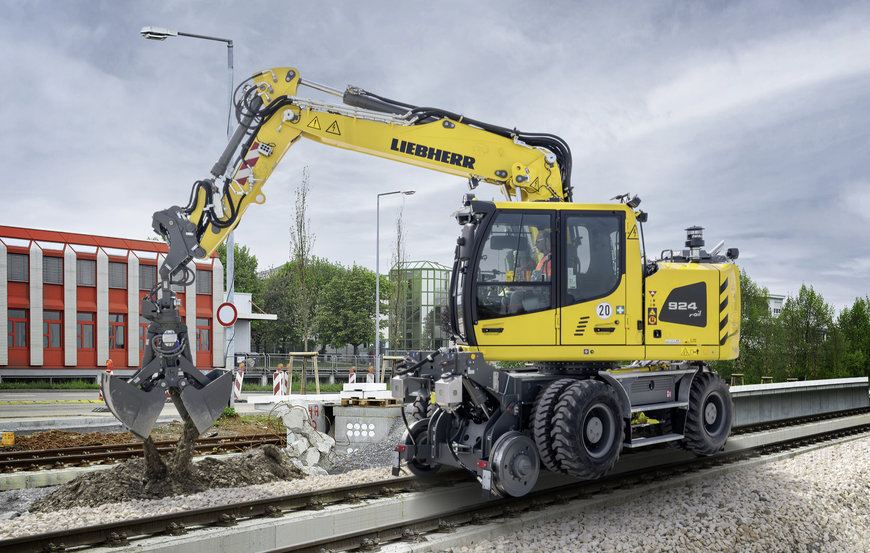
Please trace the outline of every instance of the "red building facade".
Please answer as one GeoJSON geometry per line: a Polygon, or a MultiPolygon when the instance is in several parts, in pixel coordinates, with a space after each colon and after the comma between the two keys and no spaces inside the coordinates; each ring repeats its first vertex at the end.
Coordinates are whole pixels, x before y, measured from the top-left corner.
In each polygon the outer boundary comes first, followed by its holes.
{"type": "MultiPolygon", "coordinates": [[[[0,336],[6,334],[7,340],[0,339],[0,377],[67,376],[91,376],[101,372],[110,358],[119,374],[130,374],[139,367],[144,349],[144,334],[149,322],[140,316],[140,303],[157,281],[157,270],[168,249],[165,243],[0,226],[0,336]]],[[[196,366],[203,370],[224,366],[223,349],[223,328],[216,322],[214,314],[223,297],[223,267],[215,256],[205,262],[198,260],[189,266],[197,273],[196,283],[175,290],[181,303],[179,310],[186,323],[196,366]]]]}

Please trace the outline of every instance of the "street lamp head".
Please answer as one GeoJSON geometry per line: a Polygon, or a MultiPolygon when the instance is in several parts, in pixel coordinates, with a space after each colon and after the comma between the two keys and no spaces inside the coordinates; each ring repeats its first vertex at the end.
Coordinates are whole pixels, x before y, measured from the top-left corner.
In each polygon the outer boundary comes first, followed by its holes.
{"type": "Polygon", "coordinates": [[[415,190],[409,190],[407,191],[403,191],[401,192],[405,195],[411,195],[415,194],[415,190]]]}
{"type": "Polygon", "coordinates": [[[177,32],[163,28],[150,26],[141,28],[140,33],[144,38],[152,40],[158,40],[162,41],[171,36],[178,36],[177,32]]]}

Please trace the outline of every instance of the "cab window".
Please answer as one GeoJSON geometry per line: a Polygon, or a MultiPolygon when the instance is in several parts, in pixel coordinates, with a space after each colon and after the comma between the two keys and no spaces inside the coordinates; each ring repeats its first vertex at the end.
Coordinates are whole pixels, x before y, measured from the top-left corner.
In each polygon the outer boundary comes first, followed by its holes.
{"type": "Polygon", "coordinates": [[[565,261],[566,306],[609,295],[618,286],[623,270],[622,266],[623,248],[622,232],[623,224],[621,217],[609,214],[596,214],[568,215],[565,220],[566,252],[565,261]]]}
{"type": "Polygon", "coordinates": [[[555,268],[552,252],[553,240],[551,214],[501,212],[497,215],[485,239],[478,262],[476,277],[476,298],[477,318],[481,320],[529,313],[550,309],[552,304],[551,292],[552,272],[555,268]]]}

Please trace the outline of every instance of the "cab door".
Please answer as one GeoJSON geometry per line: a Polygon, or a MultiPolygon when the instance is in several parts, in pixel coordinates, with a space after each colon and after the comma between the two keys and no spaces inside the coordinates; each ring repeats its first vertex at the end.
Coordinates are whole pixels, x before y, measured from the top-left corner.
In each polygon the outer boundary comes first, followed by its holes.
{"type": "Polygon", "coordinates": [[[624,213],[615,211],[591,211],[560,211],[562,237],[560,273],[560,344],[564,346],[582,346],[578,351],[593,358],[603,355],[604,351],[596,351],[595,346],[618,345],[625,344],[626,337],[625,218],[624,213]]]}
{"type": "Polygon", "coordinates": [[[556,263],[554,246],[558,243],[554,225],[555,218],[552,210],[511,210],[499,210],[487,231],[477,257],[472,287],[473,319],[474,337],[478,346],[498,347],[497,359],[509,359],[515,353],[519,358],[532,359],[526,352],[520,353],[520,349],[526,346],[555,345],[557,341],[556,324],[556,292],[554,282],[556,263]]]}

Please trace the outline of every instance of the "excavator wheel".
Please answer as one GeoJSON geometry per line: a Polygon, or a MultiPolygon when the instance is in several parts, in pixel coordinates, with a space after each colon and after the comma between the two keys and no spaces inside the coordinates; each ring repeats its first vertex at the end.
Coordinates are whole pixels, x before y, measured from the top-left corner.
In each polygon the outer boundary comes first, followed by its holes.
{"type": "Polygon", "coordinates": [[[413,408],[411,415],[413,419],[417,420],[428,419],[433,415],[437,407],[431,400],[430,394],[422,397],[418,397],[412,404],[413,408]]]}
{"type": "Polygon", "coordinates": [[[567,378],[554,381],[549,384],[540,391],[535,401],[532,414],[532,435],[539,452],[541,464],[551,471],[559,472],[560,468],[556,460],[552,440],[553,420],[556,406],[562,394],[566,388],[578,380],[567,378]]]}
{"type": "Polygon", "coordinates": [[[733,411],[732,402],[728,388],[724,381],[715,373],[699,372],[693,380],[690,391],[688,412],[686,416],[683,445],[684,448],[701,456],[714,454],[722,449],[730,433],[732,423],[733,411]]]}
{"type": "Polygon", "coordinates": [[[570,475],[584,479],[597,479],[610,471],[618,459],[622,446],[624,432],[618,397],[613,389],[605,383],[594,380],[582,380],[574,383],[566,388],[556,406],[552,431],[553,447],[560,470],[570,475]]]}

